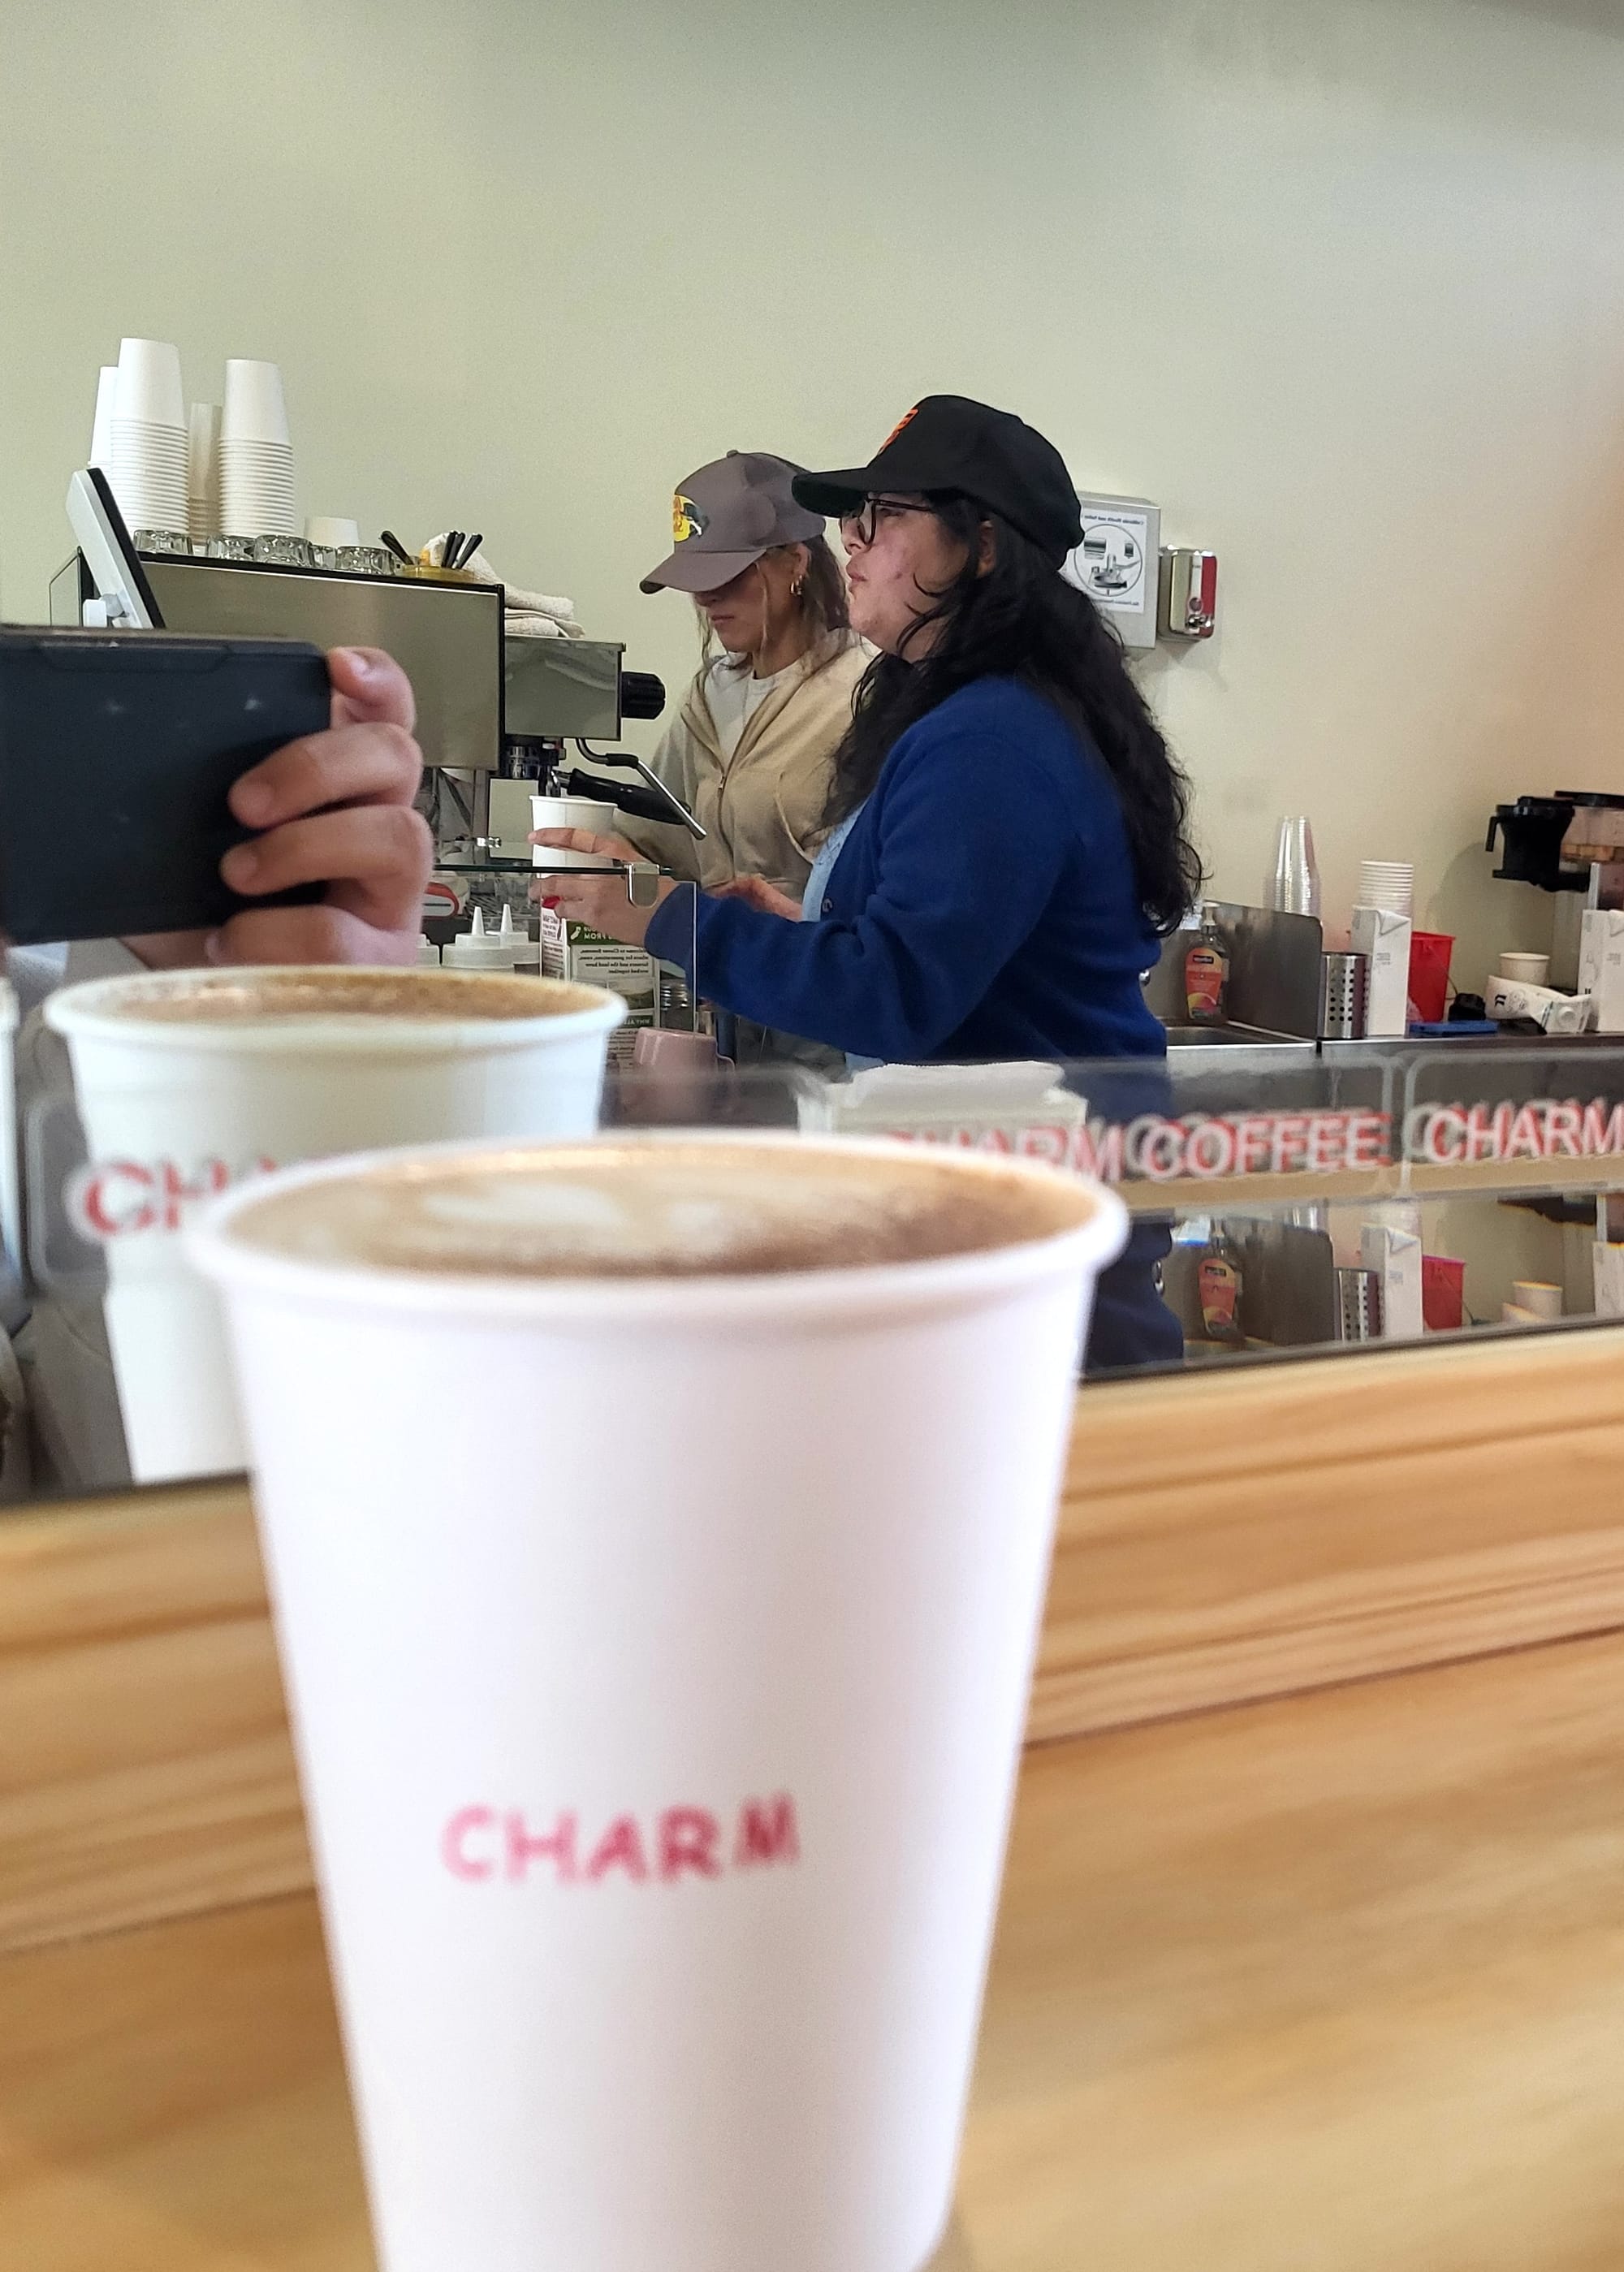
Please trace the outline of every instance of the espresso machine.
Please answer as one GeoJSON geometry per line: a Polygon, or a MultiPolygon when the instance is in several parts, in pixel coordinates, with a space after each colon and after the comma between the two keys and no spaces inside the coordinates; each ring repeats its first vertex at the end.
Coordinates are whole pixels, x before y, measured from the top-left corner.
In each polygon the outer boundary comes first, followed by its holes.
{"type": "Polygon", "coordinates": [[[1552,795],[1525,795],[1497,807],[1490,818],[1485,848],[1493,853],[1499,839],[1501,856],[1494,878],[1530,885],[1553,897],[1551,983],[1569,989],[1580,984],[1584,929],[1590,913],[1624,910],[1624,796],[1610,792],[1560,789],[1552,795]]]}
{"type": "Polygon", "coordinates": [[[658,677],[625,669],[623,642],[505,636],[504,587],[461,573],[398,561],[382,548],[355,548],[359,565],[325,565],[302,540],[258,539],[246,559],[134,546],[104,482],[76,475],[81,545],[49,584],[49,621],[61,626],[125,618],[113,589],[127,572],[151,601],[131,621],[151,620],[171,631],[219,636],[288,636],[327,648],[345,645],[374,646],[392,654],[411,679],[416,703],[416,736],[426,765],[422,802],[442,861],[528,866],[529,795],[542,787],[613,803],[632,817],[675,824],[702,835],[691,816],[635,756],[592,744],[617,740],[624,720],[659,717],[666,693],[658,677]]]}

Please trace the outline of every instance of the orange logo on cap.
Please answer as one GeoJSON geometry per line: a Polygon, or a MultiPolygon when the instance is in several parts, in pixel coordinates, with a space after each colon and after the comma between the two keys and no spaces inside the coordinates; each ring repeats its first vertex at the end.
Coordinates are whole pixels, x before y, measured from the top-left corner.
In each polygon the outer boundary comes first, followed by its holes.
{"type": "Polygon", "coordinates": [[[909,409],[897,422],[880,447],[882,452],[892,445],[917,415],[918,405],[909,409]]]}
{"type": "Polygon", "coordinates": [[[678,492],[673,496],[673,522],[674,542],[678,544],[703,534],[708,524],[708,517],[688,497],[678,492]]]}

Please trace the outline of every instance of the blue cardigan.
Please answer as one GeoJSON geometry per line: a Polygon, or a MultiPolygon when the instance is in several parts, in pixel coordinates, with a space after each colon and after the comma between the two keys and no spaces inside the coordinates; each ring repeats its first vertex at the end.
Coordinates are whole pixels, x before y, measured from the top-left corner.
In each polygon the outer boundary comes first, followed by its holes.
{"type": "Polygon", "coordinates": [[[1164,1029],[1142,1001],[1140,975],[1157,960],[1158,942],[1141,908],[1116,790],[1101,758],[1049,702],[1013,679],[988,676],[960,690],[899,737],[831,872],[819,921],[797,923],[682,887],[657,908],[646,939],[650,953],[686,968],[698,993],[731,1013],[863,1057],[894,1062],[1162,1056],[1164,1029]]]}

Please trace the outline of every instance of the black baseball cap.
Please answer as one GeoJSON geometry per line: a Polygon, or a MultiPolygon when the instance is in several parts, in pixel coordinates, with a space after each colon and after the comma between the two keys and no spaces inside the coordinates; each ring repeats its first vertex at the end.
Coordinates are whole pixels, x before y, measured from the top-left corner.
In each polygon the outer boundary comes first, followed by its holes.
{"type": "Polygon", "coordinates": [[[813,512],[834,517],[853,514],[870,494],[887,492],[958,493],[999,514],[1037,545],[1059,566],[1082,539],[1078,495],[1060,453],[1045,437],[1017,416],[962,396],[942,394],[925,397],[904,415],[869,465],[843,470],[797,474],[792,484],[795,499],[813,512]]]}
{"type": "Polygon", "coordinates": [[[641,580],[640,590],[649,594],[666,587],[693,594],[717,590],[776,547],[822,536],[822,516],[797,501],[791,493],[791,479],[801,469],[771,453],[730,451],[725,457],[696,470],[680,484],[673,498],[673,552],[641,580]]]}

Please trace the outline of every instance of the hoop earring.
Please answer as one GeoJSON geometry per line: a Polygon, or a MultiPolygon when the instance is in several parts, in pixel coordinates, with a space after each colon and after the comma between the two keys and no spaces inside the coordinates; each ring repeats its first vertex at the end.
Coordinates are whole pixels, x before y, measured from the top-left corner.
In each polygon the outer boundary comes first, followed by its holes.
{"type": "Polygon", "coordinates": [[[805,580],[804,577],[793,583],[790,588],[792,597],[799,597],[803,592],[805,580]]]}

